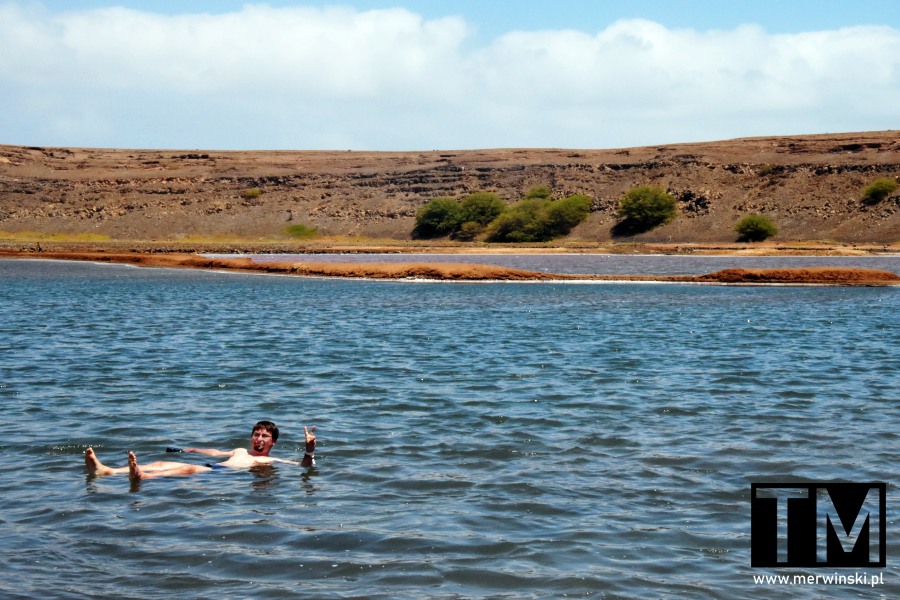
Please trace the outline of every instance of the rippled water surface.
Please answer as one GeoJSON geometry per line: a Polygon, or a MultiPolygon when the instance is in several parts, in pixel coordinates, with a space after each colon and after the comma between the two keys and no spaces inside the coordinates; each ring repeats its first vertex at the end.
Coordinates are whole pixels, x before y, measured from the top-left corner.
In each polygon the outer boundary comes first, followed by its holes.
{"type": "MultiPolygon", "coordinates": [[[[0,547],[4,556],[1,597],[220,598],[264,596],[279,598],[608,598],[895,597],[899,594],[896,473],[900,450],[900,288],[736,287],[651,284],[457,284],[328,280],[36,261],[0,261],[0,405],[8,429],[0,449],[0,547]],[[771,571],[749,568],[750,482],[796,480],[888,481],[888,565],[880,588],[805,586],[760,589],[751,578],[771,571]],[[83,468],[83,451],[91,445],[105,462],[120,466],[131,448],[143,462],[166,458],[165,446],[246,446],[252,423],[262,417],[278,421],[283,433],[273,455],[298,460],[302,455],[302,425],[315,423],[320,440],[316,470],[280,465],[263,470],[152,480],[132,486],[125,476],[90,477],[83,468]]],[[[206,462],[197,455],[178,455],[187,462],[206,462]]]]}

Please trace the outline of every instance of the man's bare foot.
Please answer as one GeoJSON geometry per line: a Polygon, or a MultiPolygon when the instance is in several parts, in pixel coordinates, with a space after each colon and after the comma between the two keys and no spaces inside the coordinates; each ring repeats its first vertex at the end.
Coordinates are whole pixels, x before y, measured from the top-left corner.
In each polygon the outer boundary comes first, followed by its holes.
{"type": "Polygon", "coordinates": [[[128,458],[129,476],[131,480],[140,480],[144,478],[144,474],[141,469],[137,463],[136,457],[133,451],[129,451],[128,458]]]}
{"type": "Polygon", "coordinates": [[[100,462],[92,448],[88,448],[85,452],[85,463],[89,473],[96,475],[110,475],[114,474],[114,470],[104,465],[100,462]]]}

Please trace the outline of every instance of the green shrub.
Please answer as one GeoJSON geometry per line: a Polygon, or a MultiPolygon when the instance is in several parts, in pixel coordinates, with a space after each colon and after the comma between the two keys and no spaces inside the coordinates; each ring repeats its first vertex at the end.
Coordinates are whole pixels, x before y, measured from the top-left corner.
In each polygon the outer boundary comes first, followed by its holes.
{"type": "Polygon", "coordinates": [[[757,174],[760,177],[764,177],[772,175],[777,173],[778,169],[774,166],[770,164],[764,164],[758,169],[757,174]]]}
{"type": "Polygon", "coordinates": [[[461,224],[472,222],[485,226],[491,222],[501,214],[507,207],[506,203],[495,193],[487,192],[475,192],[463,198],[460,204],[460,220],[461,224]]]}
{"type": "Polygon", "coordinates": [[[487,240],[491,242],[511,242],[515,243],[541,241],[540,229],[541,217],[549,201],[540,199],[525,199],[515,204],[498,217],[487,228],[487,240]]]}
{"type": "Polygon", "coordinates": [[[633,233],[646,231],[669,222],[677,216],[677,207],[676,200],[662,189],[650,186],[638,186],[628,191],[620,202],[618,216],[624,220],[619,229],[633,233]]]}
{"type": "Polygon", "coordinates": [[[240,193],[240,197],[246,200],[250,200],[259,198],[263,193],[261,189],[257,188],[253,188],[244,190],[240,193]]]}
{"type": "Polygon", "coordinates": [[[661,189],[653,186],[638,186],[628,191],[620,203],[619,212],[620,217],[647,224],[652,227],[666,223],[674,219],[677,213],[676,202],[673,197],[661,189]]]}
{"type": "Polygon", "coordinates": [[[460,227],[462,222],[460,203],[452,198],[441,197],[433,199],[418,210],[412,236],[419,238],[434,238],[450,234],[460,227]]]}
{"type": "Polygon", "coordinates": [[[764,216],[755,214],[746,216],[735,226],[735,231],[740,235],[739,240],[753,242],[758,241],[762,241],[777,234],[778,230],[773,221],[764,216]]]}
{"type": "Polygon", "coordinates": [[[869,205],[873,205],[878,203],[890,196],[898,187],[898,183],[894,180],[889,178],[881,178],[876,180],[863,191],[862,198],[863,203],[869,205]]]}
{"type": "Polygon", "coordinates": [[[527,198],[515,204],[497,218],[488,226],[486,240],[493,242],[511,242],[515,243],[547,241],[566,234],[589,214],[591,201],[588,197],[577,194],[555,202],[545,198],[527,198]]]}
{"type": "Polygon", "coordinates": [[[583,221],[589,215],[591,204],[591,198],[580,194],[576,194],[551,203],[547,209],[546,220],[546,231],[551,238],[568,234],[572,229],[583,221]]]}
{"type": "Polygon", "coordinates": [[[551,190],[546,186],[537,186],[529,190],[525,196],[525,199],[551,199],[551,190]]]}
{"type": "Polygon", "coordinates": [[[306,239],[315,237],[318,233],[316,228],[301,224],[295,224],[286,228],[285,233],[291,237],[298,239],[306,239]]]}
{"type": "Polygon", "coordinates": [[[480,223],[473,221],[468,221],[463,223],[457,231],[453,235],[453,239],[461,241],[472,241],[484,230],[484,226],[480,223]]]}

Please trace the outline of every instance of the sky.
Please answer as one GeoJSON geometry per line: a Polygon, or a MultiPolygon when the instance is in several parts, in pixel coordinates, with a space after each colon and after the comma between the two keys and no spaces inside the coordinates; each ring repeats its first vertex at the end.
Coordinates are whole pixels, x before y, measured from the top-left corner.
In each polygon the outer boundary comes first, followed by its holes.
{"type": "Polygon", "coordinates": [[[393,0],[296,1],[168,0],[0,0],[0,144],[93,147],[230,150],[440,150],[490,148],[613,148],[762,136],[900,129],[900,3],[896,0],[553,0],[393,0]]]}

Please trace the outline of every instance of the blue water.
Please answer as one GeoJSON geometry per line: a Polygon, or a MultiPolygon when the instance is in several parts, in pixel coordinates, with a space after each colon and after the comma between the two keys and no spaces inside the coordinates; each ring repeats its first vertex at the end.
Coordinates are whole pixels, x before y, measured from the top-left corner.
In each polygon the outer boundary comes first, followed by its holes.
{"type": "MultiPolygon", "coordinates": [[[[135,268],[112,265],[0,260],[0,404],[7,428],[0,450],[0,548],[4,556],[0,597],[241,598],[259,595],[282,598],[608,598],[895,597],[899,594],[896,474],[900,450],[900,288],[734,287],[657,284],[459,284],[355,281],[135,268]],[[750,482],[787,480],[887,481],[888,560],[883,587],[755,586],[753,576],[778,571],[750,568],[750,482]],[[245,447],[252,423],[263,417],[278,421],[283,435],[272,454],[296,460],[302,456],[302,425],[316,424],[320,440],[316,470],[280,465],[261,470],[129,483],[127,476],[90,477],[83,468],[83,451],[91,445],[105,462],[119,467],[130,449],[143,461],[166,459],[165,446],[245,447]]],[[[206,462],[196,455],[177,455],[184,461],[206,462]]]]}

